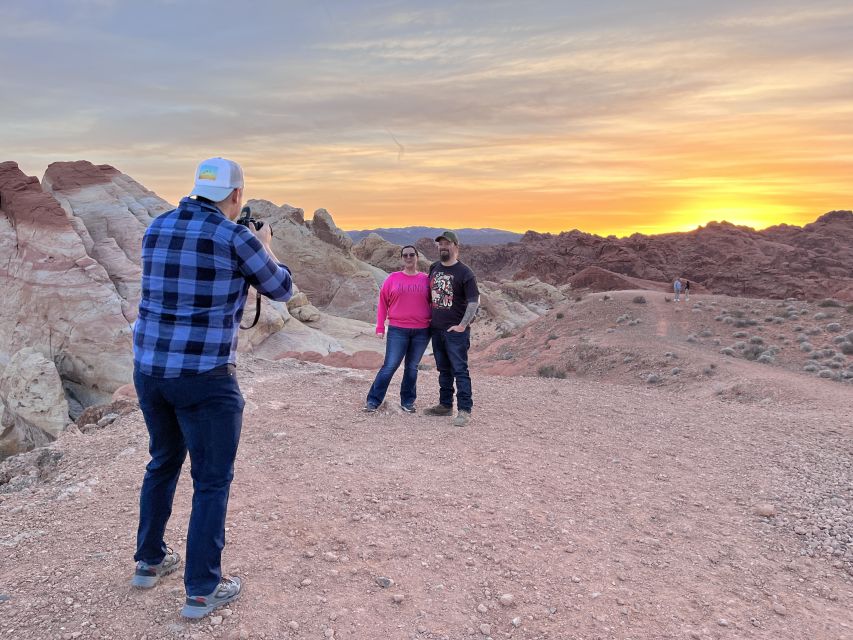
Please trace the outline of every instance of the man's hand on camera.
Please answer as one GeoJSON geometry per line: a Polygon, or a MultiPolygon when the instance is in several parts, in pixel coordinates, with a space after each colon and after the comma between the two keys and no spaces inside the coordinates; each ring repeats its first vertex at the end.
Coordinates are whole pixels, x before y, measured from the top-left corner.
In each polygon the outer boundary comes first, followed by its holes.
{"type": "Polygon", "coordinates": [[[249,228],[255,235],[259,240],[265,247],[269,247],[270,241],[271,243],[272,233],[270,225],[268,223],[263,225],[260,229],[256,229],[254,225],[250,223],[249,228]]]}

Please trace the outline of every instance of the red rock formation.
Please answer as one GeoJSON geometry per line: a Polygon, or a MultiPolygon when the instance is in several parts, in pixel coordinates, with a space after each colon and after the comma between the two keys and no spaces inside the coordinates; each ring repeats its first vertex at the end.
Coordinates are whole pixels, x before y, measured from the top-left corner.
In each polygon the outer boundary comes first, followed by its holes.
{"type": "Polygon", "coordinates": [[[462,258],[483,278],[494,280],[509,279],[533,275],[550,284],[563,284],[587,267],[595,266],[622,275],[660,282],[669,282],[679,276],[704,285],[710,292],[773,298],[798,297],[811,299],[835,296],[849,301],[853,275],[853,212],[833,211],[803,227],[782,225],[759,231],[726,223],[711,223],[692,232],[648,236],[637,234],[624,238],[604,238],[575,230],[557,235],[528,232],[520,242],[503,245],[464,247],[462,258]]]}

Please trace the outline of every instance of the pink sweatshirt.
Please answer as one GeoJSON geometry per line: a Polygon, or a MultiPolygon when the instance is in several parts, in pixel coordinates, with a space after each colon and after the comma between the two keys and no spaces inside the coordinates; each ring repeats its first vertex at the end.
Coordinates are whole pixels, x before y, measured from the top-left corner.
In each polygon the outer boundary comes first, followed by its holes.
{"type": "Polygon", "coordinates": [[[381,287],[378,304],[376,333],[385,333],[385,321],[387,316],[390,325],[401,328],[429,328],[431,319],[429,280],[427,274],[420,272],[414,275],[408,275],[401,270],[390,274],[381,287]]]}

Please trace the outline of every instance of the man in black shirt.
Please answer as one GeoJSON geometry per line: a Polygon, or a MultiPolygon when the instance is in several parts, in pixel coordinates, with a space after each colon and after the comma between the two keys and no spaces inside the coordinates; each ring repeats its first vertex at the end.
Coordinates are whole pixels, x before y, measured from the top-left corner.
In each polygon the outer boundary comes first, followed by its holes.
{"type": "Polygon", "coordinates": [[[454,426],[464,427],[470,419],[473,406],[471,384],[468,368],[468,350],[470,346],[470,327],[479,306],[479,293],[475,275],[469,267],[458,260],[459,248],[458,238],[453,231],[445,231],[435,239],[438,246],[440,261],[431,264],[429,273],[431,300],[431,326],[433,351],[439,373],[440,395],[438,404],[425,410],[425,415],[438,416],[452,415],[455,380],[458,414],[453,421],[454,426]]]}

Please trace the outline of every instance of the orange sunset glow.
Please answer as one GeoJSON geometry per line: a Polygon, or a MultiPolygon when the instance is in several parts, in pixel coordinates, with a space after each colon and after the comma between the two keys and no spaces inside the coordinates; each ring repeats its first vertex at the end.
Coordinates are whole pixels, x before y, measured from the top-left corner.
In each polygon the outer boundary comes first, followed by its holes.
{"type": "Polygon", "coordinates": [[[325,207],[343,229],[411,226],[484,227],[555,232],[576,228],[601,235],[685,231],[714,220],[761,228],[782,223],[804,225],[829,210],[851,208],[850,184],[853,173],[853,7],[847,3],[699,3],[677,10],[667,3],[603,3],[595,8],[576,3],[429,5],[402,3],[288,10],[269,5],[234,18],[244,44],[218,71],[217,87],[204,80],[194,65],[210,57],[193,50],[195,36],[180,31],[200,17],[180,8],[152,33],[137,28],[122,50],[108,29],[154,20],[112,3],[100,5],[98,26],[84,7],[74,10],[64,20],[34,19],[6,7],[0,16],[29,37],[8,36],[25,51],[34,48],[3,81],[16,100],[1,103],[4,156],[39,178],[50,161],[80,159],[111,164],[175,204],[189,190],[194,167],[204,156],[221,155],[239,161],[246,171],[246,196],[302,207],[308,214],[325,207]],[[42,63],[33,41],[50,51],[52,36],[60,39],[68,56],[42,63]],[[274,47],[275,24],[299,23],[284,48],[274,47]],[[144,63],[126,71],[134,52],[145,53],[144,63]],[[74,65],[74,57],[98,51],[96,59],[74,65]],[[177,49],[163,51],[166,39],[177,49]]]}

